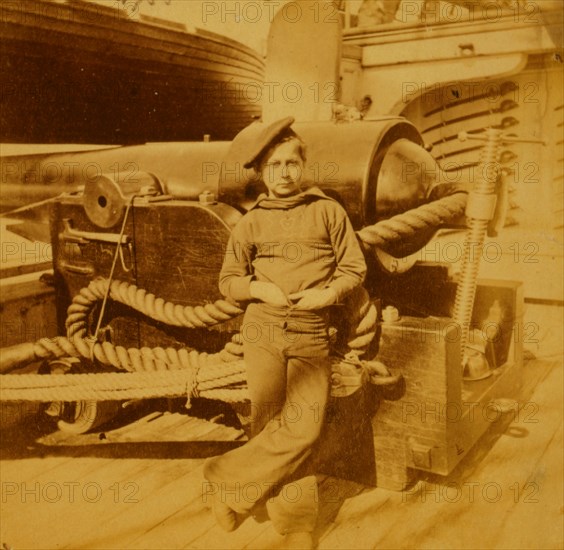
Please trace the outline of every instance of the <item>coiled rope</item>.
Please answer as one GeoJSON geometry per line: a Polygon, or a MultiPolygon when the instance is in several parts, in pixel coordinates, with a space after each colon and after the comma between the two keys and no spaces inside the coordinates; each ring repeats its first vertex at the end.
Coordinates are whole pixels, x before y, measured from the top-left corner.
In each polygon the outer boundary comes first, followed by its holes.
{"type": "MultiPolygon", "coordinates": [[[[230,319],[243,312],[240,308],[222,299],[205,306],[185,307],[165,301],[127,282],[96,279],[76,295],[68,309],[68,316],[66,321],[67,337],[43,338],[32,345],[36,360],[66,357],[96,358],[102,365],[126,372],[53,375],[26,374],[1,377],[0,398],[4,400],[59,401],[93,400],[98,401],[140,398],[187,396],[188,398],[200,396],[234,402],[248,400],[241,334],[235,334],[219,353],[211,354],[194,350],[156,347],[126,348],[107,342],[94,342],[87,334],[88,315],[96,303],[103,299],[110,284],[110,298],[157,320],[181,326],[187,321],[175,312],[188,311],[206,327],[230,319]]],[[[376,328],[376,310],[365,289],[359,289],[350,305],[351,311],[356,311],[354,318],[359,321],[351,334],[350,348],[359,350],[368,345],[374,336],[376,328]]]]}
{"type": "MultiPolygon", "coordinates": [[[[43,338],[32,345],[35,359],[70,357],[96,358],[101,364],[126,372],[55,375],[46,376],[30,374],[1,376],[0,400],[65,401],[90,400],[100,401],[139,398],[187,396],[203,396],[230,402],[247,401],[246,376],[239,334],[218,353],[210,354],[193,350],[157,347],[127,348],[106,342],[97,342],[88,336],[88,316],[95,303],[107,296],[134,309],[155,320],[174,326],[189,328],[205,328],[228,320],[244,312],[239,307],[225,300],[194,307],[170,303],[128,282],[96,279],[76,295],[69,307],[66,321],[67,337],[43,338]]],[[[456,193],[361,229],[357,233],[362,242],[371,246],[384,246],[415,235],[420,231],[451,222],[464,213],[467,198],[466,194],[456,193]]],[[[365,350],[373,339],[376,331],[377,313],[365,289],[361,289],[349,300],[349,310],[354,328],[349,336],[348,345],[353,350],[365,350]]]]}
{"type": "Polygon", "coordinates": [[[74,298],[67,311],[66,327],[68,336],[78,333],[82,333],[86,328],[87,316],[95,303],[103,298],[110,283],[110,289],[109,297],[114,300],[130,307],[150,318],[174,326],[189,328],[205,328],[231,319],[241,314],[243,310],[228,301],[220,299],[211,304],[206,304],[202,306],[184,306],[166,301],[130,283],[117,280],[110,282],[106,279],[100,278],[94,280],[86,287],[82,288],[74,298]]]}

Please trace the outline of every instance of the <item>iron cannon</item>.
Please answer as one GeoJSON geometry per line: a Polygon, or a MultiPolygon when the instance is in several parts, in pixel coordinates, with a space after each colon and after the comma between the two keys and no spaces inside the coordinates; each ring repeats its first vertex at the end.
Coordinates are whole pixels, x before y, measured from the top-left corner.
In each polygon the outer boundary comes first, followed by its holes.
{"type": "MultiPolygon", "coordinates": [[[[318,186],[346,209],[365,253],[368,269],[365,285],[333,315],[334,364],[332,394],[336,403],[345,403],[370,430],[371,480],[380,486],[402,490],[421,472],[447,475],[467,454],[495,418],[511,408],[519,387],[522,362],[522,284],[510,281],[478,281],[479,258],[486,234],[494,234],[502,225],[506,205],[498,171],[484,169],[496,165],[500,145],[511,138],[496,126],[461,138],[484,139],[477,181],[455,186],[440,169],[414,125],[400,116],[364,117],[338,102],[340,97],[305,93],[339,89],[342,33],[339,19],[319,21],[303,0],[303,17],[294,22],[277,15],[270,26],[264,81],[280,92],[288,82],[303,92],[298,101],[267,95],[261,107],[264,124],[291,114],[297,122],[292,126],[308,145],[304,183],[318,186]],[[444,264],[425,261],[420,252],[440,228],[460,229],[468,225],[461,272],[454,276],[444,264]],[[359,403],[378,403],[365,409],[359,403]]],[[[241,153],[262,127],[258,121],[241,130],[232,141],[213,141],[207,134],[201,142],[147,144],[36,157],[30,169],[26,158],[13,159],[6,177],[21,185],[30,177],[63,176],[66,191],[53,199],[17,212],[31,223],[30,235],[47,226],[52,250],[52,304],[56,307],[57,333],[1,351],[1,400],[48,402],[47,412],[59,420],[59,428],[76,432],[92,431],[116,412],[116,403],[160,396],[227,401],[244,421],[247,399],[241,329],[243,306],[223,299],[218,290],[218,277],[230,232],[262,190],[258,175],[242,166],[241,153]],[[15,376],[7,373],[30,362],[40,362],[39,371],[15,376]]],[[[4,306],[4,314],[24,315],[17,300],[4,306]]],[[[26,305],[27,319],[53,313],[26,305]]],[[[348,82],[350,96],[356,90],[354,78],[348,82]]]]}
{"type": "MultiPolygon", "coordinates": [[[[42,375],[4,376],[4,380],[20,379],[18,388],[3,383],[3,399],[47,401],[50,414],[60,417],[59,427],[78,432],[93,430],[116,412],[115,402],[161,396],[217,399],[231,403],[238,410],[246,401],[244,365],[240,343],[242,305],[223,300],[216,286],[230,230],[262,190],[257,174],[240,166],[240,152],[262,125],[256,122],[242,131],[232,142],[152,144],[65,156],[76,168],[78,191],[62,194],[50,202],[49,221],[59,336],[3,351],[3,373],[29,361],[43,359],[42,375]],[[93,175],[83,168],[94,163],[98,169],[93,175]],[[34,378],[26,387],[25,376],[34,378]]],[[[512,397],[518,387],[522,351],[512,332],[521,319],[521,292],[519,283],[469,280],[476,296],[460,298],[457,282],[444,266],[417,261],[412,258],[440,227],[462,225],[468,191],[442,182],[441,173],[414,126],[399,116],[369,121],[296,123],[295,128],[308,145],[305,179],[345,206],[365,252],[370,271],[364,289],[336,316],[335,329],[337,353],[334,395],[349,396],[369,382],[381,384],[377,365],[385,365],[395,388],[379,395],[379,409],[372,417],[377,484],[398,489],[404,488],[419,470],[447,475],[489,425],[488,411],[498,398],[512,397]],[[458,307],[471,316],[463,341],[458,307]]]]}

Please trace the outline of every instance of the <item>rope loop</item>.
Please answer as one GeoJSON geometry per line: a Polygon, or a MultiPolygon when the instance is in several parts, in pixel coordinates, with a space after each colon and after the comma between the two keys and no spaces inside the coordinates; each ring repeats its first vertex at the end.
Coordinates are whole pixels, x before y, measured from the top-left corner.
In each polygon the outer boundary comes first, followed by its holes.
{"type": "MultiPolygon", "coordinates": [[[[190,328],[206,328],[229,320],[244,312],[238,305],[222,299],[201,306],[184,306],[166,301],[128,282],[96,278],[78,292],[68,309],[65,325],[67,337],[42,338],[33,345],[34,359],[49,359],[65,357],[83,357],[123,372],[90,373],[85,375],[3,375],[0,390],[0,400],[64,401],[89,400],[113,400],[187,395],[189,408],[191,398],[199,396],[231,402],[239,402],[248,400],[241,334],[235,334],[219,353],[211,354],[183,348],[126,348],[107,342],[98,343],[96,335],[88,335],[88,317],[97,301],[110,299],[128,306],[150,318],[172,326],[190,328]]],[[[364,228],[356,233],[365,245],[381,247],[414,236],[417,232],[451,222],[464,213],[467,196],[461,192],[451,195],[364,228]]],[[[366,350],[376,334],[377,312],[366,291],[362,289],[351,298],[349,305],[352,322],[347,344],[350,349],[361,353],[366,350]]],[[[97,331],[103,318],[100,314],[97,331]]]]}

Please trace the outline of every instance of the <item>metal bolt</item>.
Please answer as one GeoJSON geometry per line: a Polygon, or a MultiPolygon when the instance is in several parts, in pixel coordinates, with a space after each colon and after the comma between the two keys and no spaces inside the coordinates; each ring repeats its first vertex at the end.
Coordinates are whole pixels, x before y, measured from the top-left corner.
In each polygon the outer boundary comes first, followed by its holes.
{"type": "Polygon", "coordinates": [[[395,307],[390,305],[386,306],[382,312],[382,319],[384,323],[391,323],[396,322],[400,319],[399,310],[395,307]]]}
{"type": "Polygon", "coordinates": [[[212,192],[208,191],[205,191],[199,195],[199,200],[200,204],[207,205],[215,204],[216,203],[215,196],[212,192]]]}

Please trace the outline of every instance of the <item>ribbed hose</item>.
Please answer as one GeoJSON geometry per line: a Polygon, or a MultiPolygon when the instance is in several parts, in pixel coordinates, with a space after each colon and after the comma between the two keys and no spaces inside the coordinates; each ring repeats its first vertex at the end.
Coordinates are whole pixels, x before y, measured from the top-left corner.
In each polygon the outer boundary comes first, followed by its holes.
{"type": "MultiPolygon", "coordinates": [[[[467,207],[468,224],[467,238],[464,243],[464,257],[456,293],[453,317],[455,321],[460,327],[461,358],[464,358],[472,316],[477,283],[478,272],[489,221],[488,213],[484,213],[483,217],[477,217],[470,215],[467,207]]],[[[496,184],[499,174],[499,165],[497,161],[500,147],[502,143],[502,134],[500,129],[486,129],[487,142],[481,151],[477,182],[472,192],[478,200],[473,203],[479,203],[480,196],[494,195],[496,184]]]]}

